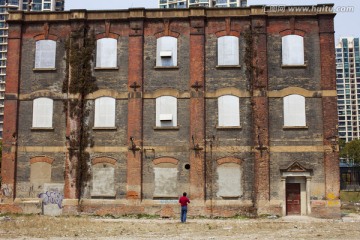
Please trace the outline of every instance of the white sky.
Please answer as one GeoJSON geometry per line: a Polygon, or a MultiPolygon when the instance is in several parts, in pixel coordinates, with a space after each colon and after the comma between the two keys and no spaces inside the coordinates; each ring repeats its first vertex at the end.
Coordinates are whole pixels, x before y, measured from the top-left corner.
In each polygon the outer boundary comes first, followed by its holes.
{"type": "MultiPolygon", "coordinates": [[[[360,0],[248,0],[248,5],[277,5],[275,4],[284,5],[314,5],[324,3],[335,3],[335,6],[354,6],[354,12],[340,12],[336,14],[335,20],[336,42],[339,37],[344,37],[349,36],[360,37],[360,26],[357,24],[360,24],[360,0]]],[[[65,0],[65,10],[74,9],[86,9],[90,10],[111,9],[124,9],[138,7],[153,8],[157,8],[158,0],[65,0]]]]}

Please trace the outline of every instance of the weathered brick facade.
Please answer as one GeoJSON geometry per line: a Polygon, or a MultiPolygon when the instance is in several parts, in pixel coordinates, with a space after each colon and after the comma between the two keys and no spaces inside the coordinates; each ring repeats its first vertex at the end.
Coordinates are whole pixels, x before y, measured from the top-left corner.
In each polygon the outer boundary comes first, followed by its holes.
{"type": "MultiPolygon", "coordinates": [[[[186,191],[192,201],[189,214],[194,215],[220,216],[268,214],[287,215],[286,196],[288,182],[301,184],[301,214],[326,217],[339,217],[339,179],[336,125],[337,121],[334,61],[334,43],[333,14],[328,12],[317,13],[289,12],[268,13],[257,7],[226,9],[195,9],[156,10],[134,9],[115,11],[73,11],[61,13],[33,13],[15,12],[10,15],[8,69],[6,91],[0,212],[41,212],[41,204],[60,206],[60,213],[69,214],[79,211],[100,214],[158,214],[162,216],[173,216],[179,213],[177,197],[186,191]],[[97,89],[86,95],[72,94],[63,84],[68,80],[71,84],[71,63],[66,54],[80,26],[86,26],[95,39],[110,38],[117,39],[117,68],[100,69],[95,67],[95,47],[90,71],[96,79],[97,89]],[[283,97],[296,93],[306,98],[306,126],[299,128],[284,127],[283,97]],[[303,36],[305,64],[300,66],[282,66],[282,36],[293,35],[303,36]],[[240,127],[220,127],[218,123],[218,98],[224,95],[239,97],[240,127]],[[238,36],[240,65],[236,66],[217,66],[217,39],[223,36],[238,36]],[[95,98],[110,97],[116,99],[115,128],[94,128],[95,98]],[[171,96],[177,98],[177,127],[156,127],[156,97],[171,96]],[[53,99],[53,129],[32,128],[33,100],[40,97],[53,99]],[[177,67],[156,67],[157,38],[171,36],[177,38],[177,67]],[[35,69],[35,42],[42,39],[56,40],[56,69],[35,69]],[[224,189],[224,184],[231,183],[231,176],[219,175],[239,169],[240,188],[235,191],[224,189]],[[84,100],[87,111],[80,117],[69,109],[73,99],[84,100]],[[90,139],[85,148],[80,144],[75,147],[76,138],[83,136],[82,131],[86,131],[90,139]],[[81,165],[82,155],[75,155],[79,150],[87,153],[85,172],[74,171],[81,165]],[[164,175],[172,179],[170,189],[160,181],[164,175]],[[40,197],[47,192],[58,194],[53,199],[40,197]]],[[[79,36],[78,44],[86,44],[79,36]]]]}

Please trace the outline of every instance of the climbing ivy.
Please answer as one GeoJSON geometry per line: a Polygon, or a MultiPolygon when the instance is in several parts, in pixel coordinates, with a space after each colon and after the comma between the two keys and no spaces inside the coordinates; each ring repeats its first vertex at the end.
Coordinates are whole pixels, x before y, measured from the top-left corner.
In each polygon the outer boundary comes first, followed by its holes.
{"type": "Polygon", "coordinates": [[[248,29],[244,31],[244,37],[246,46],[245,47],[245,55],[244,60],[246,68],[245,71],[246,76],[248,80],[248,89],[251,93],[253,91],[254,75],[255,67],[253,63],[254,55],[253,46],[254,42],[252,33],[251,28],[250,26],[248,29]]]}
{"type": "Polygon", "coordinates": [[[72,94],[70,98],[64,101],[64,110],[70,119],[77,124],[75,128],[71,130],[69,138],[69,156],[71,163],[70,173],[76,171],[76,195],[79,201],[83,193],[83,190],[90,177],[89,169],[90,155],[86,150],[87,146],[92,145],[92,140],[90,136],[88,121],[89,111],[86,99],[87,95],[97,90],[96,78],[93,76],[92,69],[92,61],[95,48],[95,40],[94,33],[89,31],[89,27],[83,24],[81,24],[76,30],[71,33],[70,39],[67,40],[65,44],[66,50],[66,73],[62,89],[64,93],[72,94]]]}

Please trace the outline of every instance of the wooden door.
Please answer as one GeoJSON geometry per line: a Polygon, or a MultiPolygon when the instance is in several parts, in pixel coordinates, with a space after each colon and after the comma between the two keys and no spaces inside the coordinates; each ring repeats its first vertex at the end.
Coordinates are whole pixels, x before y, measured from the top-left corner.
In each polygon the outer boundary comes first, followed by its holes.
{"type": "Polygon", "coordinates": [[[286,186],[286,214],[289,215],[297,215],[301,214],[300,187],[300,183],[287,183],[286,186]]]}

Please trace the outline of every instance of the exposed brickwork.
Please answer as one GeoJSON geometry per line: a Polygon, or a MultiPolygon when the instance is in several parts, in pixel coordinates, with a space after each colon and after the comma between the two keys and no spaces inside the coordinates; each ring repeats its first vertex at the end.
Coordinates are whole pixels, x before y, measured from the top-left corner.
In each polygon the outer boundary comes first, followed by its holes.
{"type": "Polygon", "coordinates": [[[266,212],[269,210],[260,210],[265,207],[261,205],[259,201],[270,201],[270,155],[268,150],[269,144],[269,104],[267,96],[263,93],[268,90],[267,60],[267,42],[266,29],[267,23],[265,19],[261,18],[256,18],[252,20],[252,26],[253,56],[252,63],[255,68],[252,73],[253,78],[252,81],[252,91],[261,91],[261,96],[255,96],[252,98],[253,116],[253,130],[254,132],[253,139],[256,151],[255,154],[255,190],[257,205],[260,212],[266,212]]]}
{"type": "Polygon", "coordinates": [[[39,157],[34,157],[30,159],[30,164],[38,163],[39,162],[43,162],[51,164],[54,162],[54,159],[44,156],[37,156],[39,157]]]}
{"type": "MultiPolygon", "coordinates": [[[[205,101],[204,96],[203,89],[199,90],[191,90],[190,109],[190,142],[194,142],[193,150],[190,154],[190,163],[191,167],[190,172],[190,196],[194,199],[204,199],[204,189],[205,181],[204,176],[205,172],[204,165],[204,156],[200,150],[195,147],[198,146],[203,147],[203,139],[205,138],[204,105],[205,101]]],[[[204,77],[205,60],[204,56],[205,48],[205,36],[201,33],[204,33],[204,23],[200,19],[190,20],[191,24],[192,32],[190,36],[190,80],[189,85],[191,86],[197,83],[200,85],[204,86],[205,75],[204,77]]]]}
{"type": "Polygon", "coordinates": [[[108,163],[114,165],[116,164],[116,159],[111,158],[107,157],[98,157],[93,159],[92,158],[92,163],[93,165],[101,163],[108,163]]]}
{"type": "MultiPolygon", "coordinates": [[[[332,152],[325,152],[324,157],[325,178],[326,190],[325,188],[326,195],[326,199],[331,200],[335,200],[339,199],[340,190],[338,182],[340,173],[339,164],[339,155],[337,151],[336,143],[338,134],[337,129],[337,101],[336,97],[323,97],[323,104],[324,134],[323,132],[324,140],[324,145],[329,146],[332,152]]],[[[333,18],[328,16],[319,17],[320,46],[321,54],[321,88],[324,90],[336,89],[335,57],[326,57],[329,56],[335,56],[334,41],[334,25],[333,18]]]]}
{"type": "Polygon", "coordinates": [[[237,158],[231,157],[225,157],[227,158],[222,158],[217,160],[217,164],[219,165],[227,163],[232,163],[241,164],[241,160],[237,158]]]}
{"type": "MultiPolygon", "coordinates": [[[[143,107],[142,103],[141,94],[137,94],[135,89],[127,88],[132,92],[129,96],[128,107],[128,146],[132,146],[133,142],[135,148],[129,151],[127,157],[127,193],[126,195],[128,199],[141,199],[141,186],[142,152],[137,150],[136,147],[141,148],[143,144],[142,139],[142,123],[143,115],[142,111],[143,107]]],[[[129,47],[128,49],[129,53],[128,82],[128,88],[131,84],[136,83],[140,86],[139,93],[143,92],[143,71],[142,73],[143,65],[143,37],[141,34],[143,30],[143,22],[138,21],[132,29],[135,33],[129,37],[129,47]]]]}
{"type": "MultiPolygon", "coordinates": [[[[70,12],[65,20],[61,18],[67,14],[17,13],[31,15],[31,19],[18,16],[10,20],[9,59],[5,107],[5,123],[3,147],[2,192],[0,209],[13,212],[24,212],[22,198],[36,198],[38,193],[29,182],[32,162],[47,162],[51,164],[51,183],[64,183],[64,203],[63,214],[74,214],[79,211],[100,215],[145,214],[155,214],[165,217],[176,217],[180,210],[176,195],[187,192],[192,202],[189,208],[189,215],[223,216],[267,214],[286,214],[285,183],[296,180],[301,182],[308,192],[304,192],[309,199],[303,199],[310,207],[304,214],[335,217],[339,214],[338,197],[339,182],[338,175],[338,154],[336,150],[336,96],[331,93],[335,91],[333,25],[333,14],[321,14],[274,17],[270,15],[248,15],[248,9],[204,9],[200,8],[169,11],[134,9],[117,14],[104,12],[100,15],[109,20],[101,21],[94,17],[98,12],[87,14],[83,11],[70,12]],[[66,71],[65,44],[71,32],[77,29],[85,20],[97,40],[106,37],[117,39],[117,69],[92,69],[99,90],[85,97],[89,113],[86,119],[91,137],[88,147],[90,177],[78,202],[76,198],[76,183],[69,152],[69,136],[77,132],[78,122],[64,113],[64,100],[79,96],[63,94],[62,87],[66,71]],[[283,97],[288,94],[297,94],[306,96],[306,127],[299,129],[284,128],[283,97]],[[304,39],[305,65],[297,68],[283,68],[282,63],[282,37],[290,34],[301,35],[304,39]],[[219,194],[221,187],[219,166],[227,163],[239,164],[241,175],[241,196],[229,199],[219,194]],[[239,97],[240,113],[240,126],[227,128],[218,126],[218,96],[231,95],[239,97]],[[36,97],[47,97],[54,100],[53,129],[44,130],[32,129],[32,103],[36,97]],[[156,98],[161,96],[173,96],[177,98],[177,126],[173,128],[160,128],[155,126],[156,98]],[[51,71],[34,71],[35,43],[43,39],[56,40],[56,69],[51,71]],[[221,36],[235,36],[239,38],[239,65],[229,68],[218,66],[217,41],[221,36]],[[116,98],[115,128],[94,128],[95,99],[104,96],[116,98]],[[156,54],[157,38],[163,36],[177,37],[177,65],[171,68],[156,67],[156,54]],[[93,186],[92,172],[99,171],[102,166],[97,164],[111,165],[110,171],[104,166],[103,170],[114,173],[114,190],[110,199],[93,199],[91,193],[93,186]],[[176,171],[176,189],[169,198],[154,196],[156,170],[169,166],[169,178],[176,171]],[[301,178],[289,177],[283,172],[296,162],[307,170],[301,178]],[[247,59],[249,37],[248,30],[252,41],[251,58],[247,59]],[[26,19],[24,25],[19,24],[17,19],[26,19]],[[249,60],[253,68],[248,75],[249,60]],[[11,202],[17,197],[16,204],[4,205],[11,202]],[[323,90],[329,90],[325,96],[321,94],[323,90]],[[45,24],[43,20],[51,16],[45,24]],[[34,21],[38,16],[42,21],[34,21]]],[[[251,7],[252,11],[260,11],[262,7],[251,7]]]]}
{"type": "Polygon", "coordinates": [[[155,165],[163,163],[169,163],[177,165],[179,161],[177,159],[171,158],[161,157],[163,158],[158,158],[153,160],[153,162],[155,165]]]}

